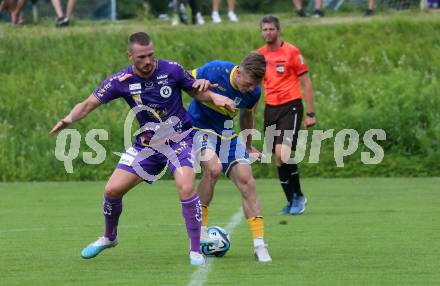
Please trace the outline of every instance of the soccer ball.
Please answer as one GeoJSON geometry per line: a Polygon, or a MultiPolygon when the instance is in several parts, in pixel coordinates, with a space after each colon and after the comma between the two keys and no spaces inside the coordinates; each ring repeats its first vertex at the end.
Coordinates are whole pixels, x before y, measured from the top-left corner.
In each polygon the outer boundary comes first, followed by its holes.
{"type": "Polygon", "coordinates": [[[214,240],[214,244],[201,244],[201,249],[203,253],[207,256],[211,256],[220,257],[224,256],[230,248],[231,244],[229,233],[224,229],[218,226],[210,226],[207,230],[209,236],[214,240]]]}

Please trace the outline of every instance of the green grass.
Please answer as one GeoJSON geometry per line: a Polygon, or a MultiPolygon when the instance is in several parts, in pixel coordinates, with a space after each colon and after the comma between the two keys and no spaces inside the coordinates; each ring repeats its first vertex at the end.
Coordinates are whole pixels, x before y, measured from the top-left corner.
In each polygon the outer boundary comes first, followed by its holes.
{"type": "MultiPolygon", "coordinates": [[[[282,217],[275,215],[283,204],[283,196],[276,180],[258,180],[258,191],[265,222],[266,239],[273,258],[273,263],[259,264],[253,260],[250,232],[244,219],[232,233],[232,247],[224,258],[215,259],[205,285],[436,285],[440,279],[438,254],[440,250],[439,178],[395,179],[355,178],[351,179],[303,179],[303,187],[309,199],[309,207],[304,215],[282,217]],[[280,224],[280,220],[287,220],[287,225],[280,224]]],[[[161,181],[151,186],[142,184],[126,196],[119,231],[120,245],[91,260],[83,260],[79,255],[80,249],[102,233],[103,223],[101,208],[103,182],[61,183],[0,183],[0,247],[2,251],[0,262],[0,285],[187,285],[196,269],[188,264],[186,235],[174,186],[171,181],[161,181]]],[[[240,193],[227,181],[219,181],[210,211],[210,225],[225,226],[240,207],[240,193]]]]}

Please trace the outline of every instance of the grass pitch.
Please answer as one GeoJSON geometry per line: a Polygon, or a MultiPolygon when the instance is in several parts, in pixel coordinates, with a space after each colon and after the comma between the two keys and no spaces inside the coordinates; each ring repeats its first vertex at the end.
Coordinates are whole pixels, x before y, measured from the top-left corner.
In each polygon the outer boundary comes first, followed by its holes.
{"type": "MultiPolygon", "coordinates": [[[[270,264],[260,264],[254,261],[250,231],[244,219],[232,232],[232,248],[224,258],[214,258],[204,279],[202,285],[436,285],[440,279],[438,254],[440,250],[439,178],[382,178],[356,179],[304,179],[303,186],[309,200],[307,211],[301,216],[276,216],[284,201],[282,192],[276,180],[257,180],[257,186],[265,222],[266,238],[273,260],[270,264]]],[[[82,248],[102,234],[103,218],[101,212],[103,182],[42,183],[0,183],[0,285],[189,285],[197,268],[190,265],[187,254],[188,242],[173,181],[161,181],[151,186],[143,184],[130,192],[124,200],[124,211],[121,217],[119,232],[120,245],[90,260],[84,260],[79,255],[82,248]]],[[[229,181],[220,181],[216,189],[216,195],[210,209],[209,225],[226,226],[240,208],[240,194],[229,181]]]]}

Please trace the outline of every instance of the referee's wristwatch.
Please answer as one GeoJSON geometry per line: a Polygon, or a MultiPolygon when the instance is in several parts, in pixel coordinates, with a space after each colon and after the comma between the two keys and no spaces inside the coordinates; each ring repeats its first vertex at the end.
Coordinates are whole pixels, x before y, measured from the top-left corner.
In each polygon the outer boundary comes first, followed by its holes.
{"type": "Polygon", "coordinates": [[[306,113],[306,116],[313,118],[315,117],[315,112],[310,112],[306,113]]]}

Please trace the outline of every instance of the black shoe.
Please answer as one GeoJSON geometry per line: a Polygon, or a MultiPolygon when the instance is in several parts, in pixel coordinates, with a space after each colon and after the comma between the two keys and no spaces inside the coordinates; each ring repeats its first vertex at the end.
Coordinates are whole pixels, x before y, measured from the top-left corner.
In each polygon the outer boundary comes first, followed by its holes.
{"type": "Polygon", "coordinates": [[[298,16],[301,17],[308,17],[307,13],[302,9],[298,11],[297,12],[298,16]]]}
{"type": "Polygon", "coordinates": [[[324,12],[318,9],[317,8],[314,12],[314,17],[319,18],[324,16],[324,12]]]}
{"type": "Polygon", "coordinates": [[[368,9],[364,15],[365,17],[369,17],[374,15],[374,10],[370,9],[368,9]]]}
{"type": "Polygon", "coordinates": [[[57,18],[56,22],[56,26],[59,27],[64,27],[69,25],[69,18],[67,17],[60,17],[58,18],[57,18]]]}

